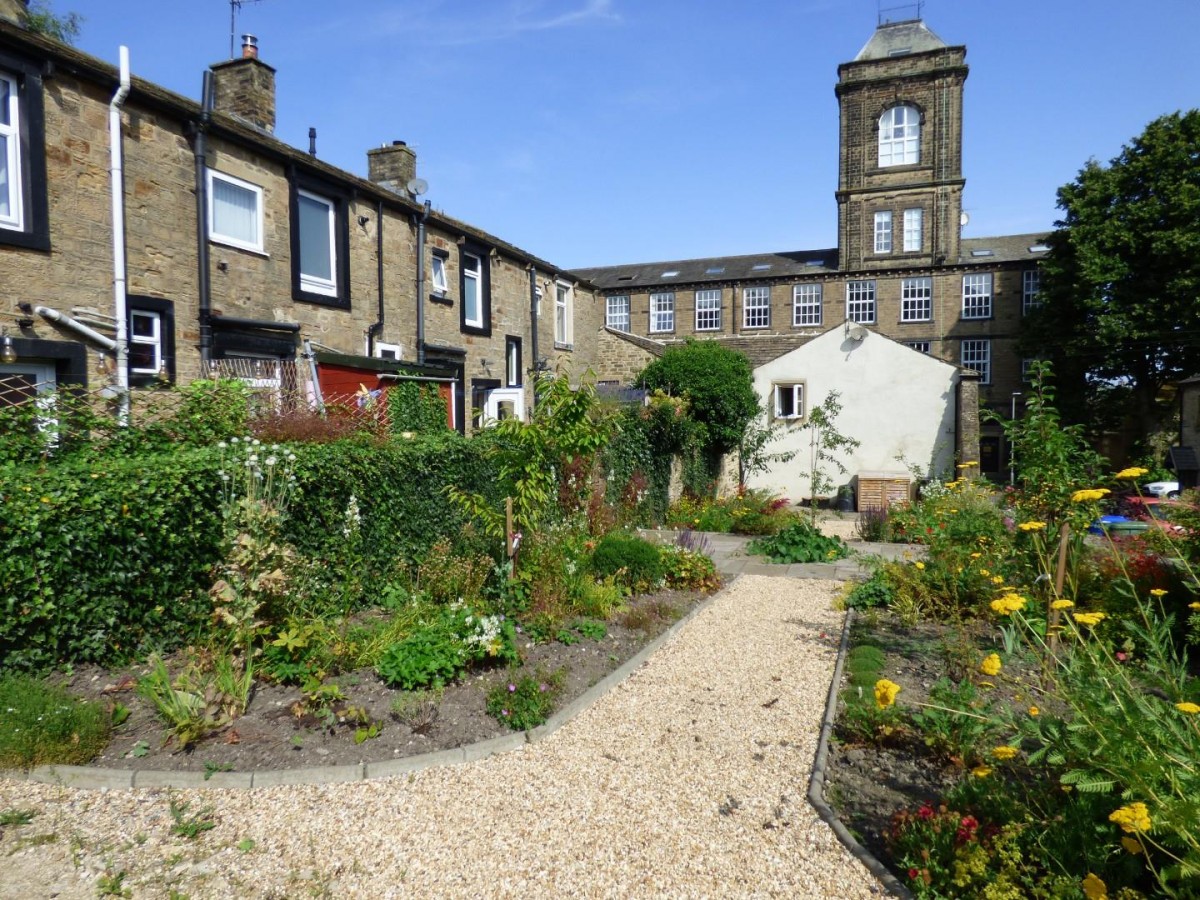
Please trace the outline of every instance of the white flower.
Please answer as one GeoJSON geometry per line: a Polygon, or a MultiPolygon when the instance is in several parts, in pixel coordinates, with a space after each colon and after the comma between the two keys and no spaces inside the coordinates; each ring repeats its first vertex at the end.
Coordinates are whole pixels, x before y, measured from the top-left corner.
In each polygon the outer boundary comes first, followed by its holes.
{"type": "Polygon", "coordinates": [[[266,466],[271,467],[275,465],[277,461],[276,457],[272,455],[267,457],[265,461],[266,466]]]}
{"type": "Polygon", "coordinates": [[[219,441],[217,445],[218,448],[222,450],[226,449],[227,445],[225,441],[219,441]]]}

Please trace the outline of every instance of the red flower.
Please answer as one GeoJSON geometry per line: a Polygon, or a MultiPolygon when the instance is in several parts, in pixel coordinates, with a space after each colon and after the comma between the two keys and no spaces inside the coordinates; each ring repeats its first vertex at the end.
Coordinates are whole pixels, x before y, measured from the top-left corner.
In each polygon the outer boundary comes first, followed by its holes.
{"type": "Polygon", "coordinates": [[[934,811],[929,805],[922,805],[917,812],[920,819],[927,820],[934,816],[934,811]]]}
{"type": "Polygon", "coordinates": [[[910,868],[908,871],[908,877],[912,880],[916,880],[920,876],[920,872],[915,868],[910,868]]]}

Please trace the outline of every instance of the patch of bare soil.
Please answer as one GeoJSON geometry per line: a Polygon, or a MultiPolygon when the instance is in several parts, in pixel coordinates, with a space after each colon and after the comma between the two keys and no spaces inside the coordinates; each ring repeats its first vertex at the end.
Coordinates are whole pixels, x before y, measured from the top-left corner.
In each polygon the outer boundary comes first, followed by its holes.
{"type": "Polygon", "coordinates": [[[492,687],[541,670],[566,672],[558,706],[565,705],[618,667],[699,603],[706,596],[697,592],[665,591],[633,598],[607,625],[607,636],[597,641],[582,636],[569,646],[556,640],[537,644],[520,634],[521,669],[497,668],[475,671],[439,692],[425,692],[420,696],[387,687],[372,669],[361,669],[331,678],[346,695],[334,708],[359,707],[380,727],[377,735],[356,744],[354,721],[320,721],[311,714],[296,714],[301,695],[297,687],[257,682],[245,714],[183,751],[165,740],[169,732],[150,703],[135,693],[136,680],[149,670],[143,665],[115,671],[89,665],[77,668],[63,683],[71,692],[84,697],[123,704],[131,714],[114,732],[109,745],[91,764],[101,767],[149,770],[246,772],[375,762],[459,747],[512,732],[486,712],[486,696],[492,687]]]}

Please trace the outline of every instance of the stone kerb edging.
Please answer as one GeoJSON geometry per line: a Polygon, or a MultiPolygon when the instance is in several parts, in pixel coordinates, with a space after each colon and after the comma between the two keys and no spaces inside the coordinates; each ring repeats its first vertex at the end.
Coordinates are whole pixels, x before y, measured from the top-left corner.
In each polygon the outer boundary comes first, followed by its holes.
{"type": "Polygon", "coordinates": [[[850,833],[824,798],[825,772],[828,759],[828,743],[834,727],[845,660],[848,649],[850,632],[854,617],[854,609],[847,609],[838,653],[829,691],[807,794],[807,799],[822,820],[828,824],[841,843],[895,896],[911,900],[914,896],[906,886],[850,833]]]}
{"type": "Polygon", "coordinates": [[[156,770],[114,769],[85,766],[54,765],[36,767],[30,770],[0,770],[0,778],[57,785],[82,789],[105,790],[159,787],[176,788],[243,788],[307,784],[325,784],[377,779],[412,773],[431,767],[473,762],[543,740],[567,723],[643,665],[651,655],[712,603],[721,591],[707,597],[621,665],[549,717],[545,723],[529,731],[514,733],[456,748],[389,760],[348,765],[247,772],[213,772],[206,778],[205,773],[156,770]]]}

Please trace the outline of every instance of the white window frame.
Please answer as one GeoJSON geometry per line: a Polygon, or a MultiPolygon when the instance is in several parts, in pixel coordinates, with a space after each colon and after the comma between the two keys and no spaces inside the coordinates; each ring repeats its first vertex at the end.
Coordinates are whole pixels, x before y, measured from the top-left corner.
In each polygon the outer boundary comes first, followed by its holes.
{"type": "Polygon", "coordinates": [[[919,340],[915,341],[905,341],[904,344],[911,349],[928,355],[931,351],[931,341],[927,340],[919,340]]]}
{"type": "Polygon", "coordinates": [[[573,347],[573,285],[567,282],[557,281],[556,286],[555,311],[555,344],[563,347],[573,347]]]}
{"type": "Polygon", "coordinates": [[[888,210],[874,212],[874,253],[879,254],[892,253],[892,212],[888,210]]]}
{"type": "Polygon", "coordinates": [[[6,199],[8,206],[8,214],[0,214],[0,228],[18,231],[24,230],[24,198],[21,165],[20,139],[21,133],[21,111],[19,97],[19,85],[16,79],[4,73],[0,73],[0,81],[7,85],[9,97],[7,114],[8,124],[0,123],[0,137],[5,138],[6,148],[3,161],[7,177],[6,199]]]}
{"type": "Polygon", "coordinates": [[[208,196],[207,224],[209,238],[212,242],[258,253],[265,255],[263,238],[264,228],[263,189],[259,186],[211,168],[206,172],[208,196]],[[237,236],[223,234],[218,231],[216,225],[214,184],[217,180],[250,193],[255,197],[255,221],[256,241],[247,241],[237,236]]]}
{"type": "Polygon", "coordinates": [[[649,333],[666,333],[674,331],[675,306],[675,293],[671,291],[650,292],[649,299],[649,333]]]}
{"type": "MultiPolygon", "coordinates": [[[[330,279],[305,273],[303,269],[304,262],[302,252],[298,263],[298,269],[300,273],[300,286],[303,291],[336,297],[338,293],[337,275],[338,271],[337,236],[337,207],[334,201],[328,198],[306,190],[297,189],[298,198],[306,198],[325,206],[327,214],[327,231],[329,247],[330,279]]],[[[296,208],[300,209],[299,200],[296,208]]]]}
{"type": "Polygon", "coordinates": [[[910,104],[900,104],[890,108],[883,113],[878,122],[878,164],[881,168],[894,166],[920,164],[920,114],[917,108],[910,104]]]}
{"type": "Polygon", "coordinates": [[[991,370],[990,366],[991,358],[991,341],[987,339],[965,339],[961,341],[960,358],[960,363],[964,368],[974,370],[980,374],[980,380],[982,384],[991,384],[991,370]]]}
{"type": "Polygon", "coordinates": [[[631,326],[631,299],[629,295],[611,295],[606,298],[606,326],[614,330],[629,333],[631,326]]]}
{"type": "Polygon", "coordinates": [[[743,329],[758,329],[769,328],[771,323],[771,290],[769,286],[760,285],[743,288],[743,329]]]}
{"type": "Polygon", "coordinates": [[[520,341],[510,337],[506,339],[505,352],[505,388],[515,388],[523,385],[523,377],[521,360],[522,352],[522,345],[520,341]]]}
{"type": "Polygon", "coordinates": [[[398,361],[402,359],[402,346],[398,344],[382,342],[377,341],[374,345],[374,357],[382,359],[390,359],[398,361]]]}
{"type": "Polygon", "coordinates": [[[961,315],[964,320],[971,319],[987,319],[992,317],[993,273],[976,273],[964,275],[962,281],[962,311],[961,315]]]}
{"type": "Polygon", "coordinates": [[[1022,314],[1026,315],[1042,306],[1039,295],[1040,287],[1040,269],[1033,268],[1022,271],[1022,314]]]}
{"type": "Polygon", "coordinates": [[[923,247],[923,208],[910,208],[903,211],[903,252],[920,252],[923,247]]]}
{"type": "Polygon", "coordinates": [[[446,258],[438,254],[432,254],[431,259],[431,265],[430,274],[432,291],[438,296],[443,297],[449,292],[449,282],[447,273],[446,258]]]}
{"type": "Polygon", "coordinates": [[[477,328],[483,328],[485,323],[483,289],[483,256],[467,251],[463,251],[462,260],[464,285],[462,301],[463,307],[463,320],[466,326],[477,328]],[[474,288],[476,310],[473,317],[468,315],[467,294],[469,284],[473,284],[474,288]],[[474,269],[467,263],[473,259],[475,263],[474,269]]]}
{"type": "Polygon", "coordinates": [[[800,422],[806,418],[805,401],[805,382],[773,383],[772,401],[773,419],[800,422]],[[785,408],[790,408],[790,412],[784,413],[785,408]]]}
{"type": "Polygon", "coordinates": [[[148,346],[152,348],[153,367],[135,367],[130,363],[130,373],[136,375],[157,375],[162,368],[163,360],[163,340],[162,323],[163,318],[160,313],[141,309],[129,309],[130,323],[128,341],[129,345],[148,346]],[[139,318],[149,320],[153,323],[152,334],[148,336],[137,336],[132,323],[139,318]]]}
{"type": "Polygon", "coordinates": [[[932,320],[932,278],[928,277],[902,278],[901,287],[901,322],[927,322],[932,320]]]}
{"type": "Polygon", "coordinates": [[[846,282],[846,317],[848,321],[860,324],[876,324],[876,284],[874,280],[858,280],[846,282]]]}
{"type": "Polygon", "coordinates": [[[500,421],[500,404],[508,403],[512,405],[512,417],[523,422],[525,417],[524,408],[524,392],[523,388],[515,386],[491,389],[487,393],[482,411],[482,418],[481,427],[487,428],[492,427],[500,421]]]}
{"type": "Polygon", "coordinates": [[[820,326],[823,321],[823,285],[819,283],[795,285],[793,289],[793,326],[799,327],[812,326],[820,326]]]}
{"type": "Polygon", "coordinates": [[[707,289],[695,291],[695,331],[719,331],[722,327],[722,291],[718,289],[707,289]]]}

